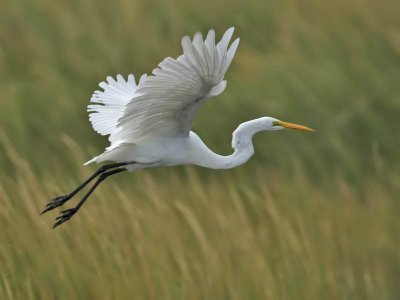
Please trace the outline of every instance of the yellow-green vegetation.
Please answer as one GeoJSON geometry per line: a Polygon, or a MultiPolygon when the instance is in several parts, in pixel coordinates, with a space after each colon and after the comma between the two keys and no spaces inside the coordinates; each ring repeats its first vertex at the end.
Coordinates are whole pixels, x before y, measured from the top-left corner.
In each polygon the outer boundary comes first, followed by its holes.
{"type": "Polygon", "coordinates": [[[0,8],[0,299],[400,299],[400,20],[400,2],[366,0],[344,1],[296,0],[248,1],[118,0],[114,1],[74,0],[49,1],[18,0],[1,2],[0,8]],[[227,75],[228,87],[222,95],[209,101],[201,110],[194,129],[214,151],[225,154],[230,152],[231,133],[239,123],[256,117],[271,116],[316,128],[318,133],[274,132],[259,134],[255,139],[256,154],[247,164],[233,170],[216,171],[187,166],[116,175],[107,180],[72,219],[55,230],[50,228],[57,212],[39,216],[43,206],[53,197],[67,193],[91,174],[97,166],[83,167],[82,163],[104,150],[106,140],[92,131],[85,109],[92,93],[107,75],[148,73],[166,56],[180,55],[180,40],[183,35],[215,28],[218,36],[232,24],[241,40],[237,54],[227,75]]]}

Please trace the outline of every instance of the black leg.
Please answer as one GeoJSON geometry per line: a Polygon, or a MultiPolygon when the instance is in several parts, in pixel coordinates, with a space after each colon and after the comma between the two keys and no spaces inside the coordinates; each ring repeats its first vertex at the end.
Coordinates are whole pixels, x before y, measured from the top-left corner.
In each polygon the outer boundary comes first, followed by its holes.
{"type": "Polygon", "coordinates": [[[127,170],[124,168],[120,168],[104,173],[102,173],[98,179],[88,192],[82,199],[78,204],[76,207],[69,209],[61,211],[61,215],[57,217],[53,226],[53,228],[54,228],[60,225],[71,218],[80,208],[87,199],[100,183],[109,176],[127,170]]]}
{"type": "Polygon", "coordinates": [[[110,169],[119,167],[134,163],[136,162],[121,162],[123,163],[119,163],[104,165],[101,167],[90,177],[83,183],[74,190],[69,194],[57,197],[51,200],[45,207],[47,207],[40,213],[43,214],[57,207],[62,205],[70,199],[89,183],[99,175],[110,169]]]}

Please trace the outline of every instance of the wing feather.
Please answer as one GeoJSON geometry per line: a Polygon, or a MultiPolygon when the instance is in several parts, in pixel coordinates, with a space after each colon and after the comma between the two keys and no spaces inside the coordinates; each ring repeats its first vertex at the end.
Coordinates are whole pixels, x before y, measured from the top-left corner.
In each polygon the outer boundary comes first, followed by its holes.
{"type": "Polygon", "coordinates": [[[184,136],[189,134],[194,119],[199,109],[206,99],[222,93],[227,83],[223,78],[232,60],[240,39],[236,39],[228,49],[229,42],[233,34],[233,27],[226,31],[216,46],[215,41],[215,31],[210,29],[204,41],[201,33],[196,33],[192,41],[186,35],[182,40],[183,54],[176,59],[166,57],[148,77],[142,76],[137,86],[133,75],[129,75],[127,81],[119,74],[115,79],[107,76],[107,82],[99,83],[105,92],[96,91],[93,95],[91,102],[95,102],[95,105],[89,105],[90,119],[95,130],[102,134],[110,134],[109,138],[112,144],[135,143],[151,137],[184,136]]]}
{"type": "Polygon", "coordinates": [[[96,131],[102,135],[109,135],[117,130],[117,125],[118,121],[122,116],[126,106],[133,97],[135,97],[137,89],[143,85],[146,75],[142,76],[138,85],[136,85],[134,76],[130,74],[127,81],[119,74],[117,76],[117,80],[110,76],[106,78],[107,82],[102,82],[98,85],[104,90],[102,91],[96,90],[93,94],[90,102],[95,104],[88,105],[89,118],[95,131],[96,131]]]}

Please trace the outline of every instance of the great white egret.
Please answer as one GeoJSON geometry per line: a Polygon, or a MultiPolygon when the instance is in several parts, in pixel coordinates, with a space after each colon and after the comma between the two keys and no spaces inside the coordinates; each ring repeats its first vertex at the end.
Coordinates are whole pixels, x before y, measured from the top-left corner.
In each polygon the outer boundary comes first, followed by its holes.
{"type": "Polygon", "coordinates": [[[204,41],[200,32],[196,33],[192,41],[186,35],[182,40],[183,54],[176,59],[168,57],[162,61],[149,77],[144,73],[137,84],[134,77],[131,73],[126,81],[120,74],[115,79],[109,76],[106,82],[102,82],[98,85],[105,91],[95,91],[91,99],[92,104],[88,106],[89,118],[95,131],[103,135],[109,135],[110,146],[104,152],[85,163],[112,161],[116,163],[104,165],[94,173],[91,177],[69,194],[52,199],[46,206],[44,213],[62,205],[99,175],[98,179],[76,207],[62,211],[55,221],[53,228],[70,219],[80,208],[94,190],[105,178],[122,171],[187,164],[191,164],[213,169],[229,169],[245,163],[254,153],[252,138],[256,132],[289,129],[312,131],[309,127],[284,122],[268,116],[242,123],[233,133],[232,145],[234,153],[224,157],[211,151],[191,129],[193,121],[201,105],[209,98],[221,94],[227,85],[224,76],[233,58],[239,43],[239,37],[227,48],[234,31],[233,27],[227,30],[220,41],[215,46],[215,31],[210,29],[204,41]]]}

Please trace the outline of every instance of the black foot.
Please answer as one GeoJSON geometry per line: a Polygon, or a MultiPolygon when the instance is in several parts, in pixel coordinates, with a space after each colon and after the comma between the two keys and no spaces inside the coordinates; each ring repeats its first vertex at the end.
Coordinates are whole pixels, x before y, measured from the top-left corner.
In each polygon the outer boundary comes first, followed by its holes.
{"type": "Polygon", "coordinates": [[[62,205],[72,197],[69,195],[63,195],[65,196],[60,196],[53,199],[45,206],[46,208],[41,213],[41,215],[47,212],[48,211],[53,210],[53,209],[62,205]]]}
{"type": "Polygon", "coordinates": [[[69,209],[61,211],[60,216],[57,217],[55,221],[56,221],[53,226],[53,229],[65,222],[69,220],[78,210],[79,209],[74,208],[70,208],[72,209],[69,209]]]}

